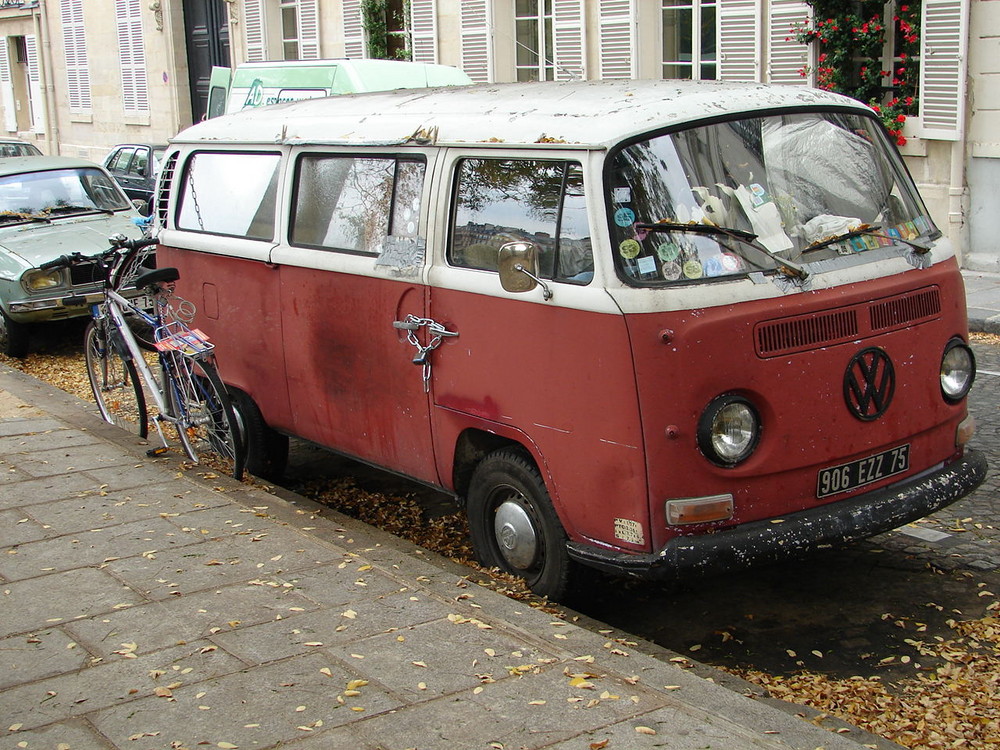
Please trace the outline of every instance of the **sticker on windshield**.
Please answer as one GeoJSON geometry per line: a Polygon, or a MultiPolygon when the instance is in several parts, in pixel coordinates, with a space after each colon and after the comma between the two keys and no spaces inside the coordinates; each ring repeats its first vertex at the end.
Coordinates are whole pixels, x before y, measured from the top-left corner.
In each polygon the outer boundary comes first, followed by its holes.
{"type": "Polygon", "coordinates": [[[656,251],[659,258],[664,262],[668,262],[676,260],[680,253],[680,249],[677,243],[666,241],[657,246],[656,251]]]}
{"type": "Polygon", "coordinates": [[[685,277],[691,279],[701,278],[703,275],[703,268],[701,263],[696,260],[689,260],[683,264],[683,272],[685,277]]]}
{"type": "Polygon", "coordinates": [[[673,261],[664,263],[661,269],[661,273],[666,280],[673,281],[680,279],[682,273],[682,269],[680,263],[676,261],[673,261]]]}
{"type": "Polygon", "coordinates": [[[635,221],[635,214],[633,210],[626,207],[624,207],[617,210],[614,215],[614,220],[617,225],[621,227],[631,226],[635,221]]]}
{"type": "Polygon", "coordinates": [[[638,241],[631,239],[626,239],[621,242],[619,246],[619,252],[622,257],[626,259],[633,259],[638,256],[641,250],[641,247],[638,241]]]}
{"type": "Polygon", "coordinates": [[[631,202],[631,189],[628,187],[618,187],[613,189],[613,203],[627,203],[631,202]]]}
{"type": "Polygon", "coordinates": [[[638,259],[637,263],[640,274],[656,274],[656,262],[653,256],[644,256],[638,259]]]}

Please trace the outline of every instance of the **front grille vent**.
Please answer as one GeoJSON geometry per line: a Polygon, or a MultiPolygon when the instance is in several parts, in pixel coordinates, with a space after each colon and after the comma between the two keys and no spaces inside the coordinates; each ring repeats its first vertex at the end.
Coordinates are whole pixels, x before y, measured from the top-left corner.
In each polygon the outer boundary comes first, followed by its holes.
{"type": "Polygon", "coordinates": [[[922,319],[938,315],[941,311],[941,303],[939,291],[936,287],[893,298],[874,304],[870,309],[870,317],[872,330],[883,330],[909,324],[922,319]]]}
{"type": "Polygon", "coordinates": [[[854,304],[835,310],[829,310],[759,323],[755,329],[755,341],[758,357],[773,357],[866,338],[888,331],[926,322],[940,315],[942,308],[940,290],[936,285],[887,298],[854,304]]]}
{"type": "Polygon", "coordinates": [[[758,351],[761,356],[768,356],[811,348],[856,337],[858,332],[856,312],[852,309],[845,310],[772,322],[761,325],[757,330],[757,339],[758,351]]]}

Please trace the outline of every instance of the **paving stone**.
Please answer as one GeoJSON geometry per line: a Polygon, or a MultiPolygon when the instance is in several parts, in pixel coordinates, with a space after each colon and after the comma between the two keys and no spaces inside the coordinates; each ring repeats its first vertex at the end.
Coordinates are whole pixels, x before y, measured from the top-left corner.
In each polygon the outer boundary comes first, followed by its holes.
{"type": "Polygon", "coordinates": [[[19,684],[73,671],[82,667],[90,660],[92,655],[60,628],[51,627],[26,634],[0,639],[0,690],[19,684]]]}
{"type": "Polygon", "coordinates": [[[190,685],[174,690],[172,700],[150,697],[96,713],[92,720],[95,726],[120,747],[128,746],[127,737],[138,732],[160,732],[156,737],[143,737],[143,750],[168,749],[175,742],[190,749],[204,743],[213,747],[222,741],[245,750],[270,747],[278,743],[301,738],[309,732],[298,727],[314,728],[317,721],[326,729],[360,720],[364,717],[400,707],[400,702],[373,684],[358,687],[360,695],[337,701],[349,682],[358,677],[321,653],[304,656],[239,672],[196,685],[190,685]]]}
{"type": "MultiPolygon", "coordinates": [[[[322,648],[329,650],[398,628],[403,624],[425,622],[446,616],[447,607],[425,596],[415,596],[416,601],[411,601],[411,591],[375,597],[360,594],[358,599],[333,609],[328,608],[299,614],[252,627],[243,627],[218,633],[213,639],[233,654],[248,662],[261,663],[282,659],[322,648]]],[[[345,648],[339,654],[347,660],[354,648],[345,648]]]]}
{"type": "MultiPolygon", "coordinates": [[[[122,704],[124,715],[128,715],[137,701],[154,695],[155,690],[178,682],[191,685],[237,671],[243,663],[204,640],[130,659],[125,658],[88,667],[75,672],[13,687],[0,693],[0,714],[6,722],[22,724],[26,730],[122,704]]],[[[166,699],[155,698],[160,707],[167,705],[166,699]]],[[[130,747],[127,742],[121,741],[121,747],[130,747]]],[[[230,696],[237,702],[243,697],[230,696]]],[[[147,730],[136,729],[128,734],[147,730]]]]}
{"type": "Polygon", "coordinates": [[[55,500],[74,497],[86,492],[99,490],[100,485],[94,479],[82,474],[70,474],[58,475],[36,479],[22,472],[0,472],[0,474],[9,480],[14,473],[17,477],[17,481],[5,481],[3,491],[0,495],[0,508],[25,507],[32,505],[47,503],[55,500]]]}
{"type": "Polygon", "coordinates": [[[115,465],[124,465],[132,462],[132,458],[118,450],[110,449],[106,443],[100,442],[72,447],[38,451],[22,456],[18,463],[20,468],[35,477],[51,476],[115,465]]]}
{"type": "Polygon", "coordinates": [[[83,720],[78,719],[58,722],[27,731],[18,731],[5,737],[0,736],[0,748],[14,750],[33,750],[37,748],[46,750],[64,747],[70,750],[115,750],[111,745],[83,720]]]}
{"type": "Polygon", "coordinates": [[[340,562],[321,565],[281,576],[281,580],[292,583],[299,592],[320,604],[331,606],[340,606],[363,599],[376,599],[408,588],[405,584],[374,567],[362,558],[340,555],[340,562]]]}
{"type": "MultiPolygon", "coordinates": [[[[18,435],[28,435],[49,430],[57,430],[66,428],[65,422],[44,416],[39,416],[38,418],[24,419],[6,419],[0,420],[0,437],[6,437],[18,435]]],[[[26,408],[41,414],[31,406],[26,408]]]]}
{"type": "Polygon", "coordinates": [[[278,528],[271,536],[259,538],[239,535],[206,539],[195,532],[176,531],[188,542],[187,546],[177,545],[173,548],[151,546],[156,552],[140,558],[131,557],[110,562],[109,569],[124,580],[154,600],[283,574],[287,571],[297,571],[311,568],[329,559],[335,554],[322,544],[296,537],[293,547],[278,528]]]}
{"type": "Polygon", "coordinates": [[[0,637],[52,627],[58,623],[103,612],[109,612],[119,605],[131,606],[142,601],[141,597],[105,571],[94,569],[84,569],[50,574],[23,581],[8,582],[3,585],[0,612],[0,637]]]}
{"type": "Polygon", "coordinates": [[[153,550],[165,554],[171,546],[184,547],[201,541],[196,535],[184,532],[160,517],[111,527],[97,528],[74,534],[24,544],[17,548],[17,554],[0,554],[0,574],[12,580],[27,578],[56,570],[68,570],[102,563],[112,557],[119,558],[147,554],[154,559],[153,550]]]}
{"type": "Polygon", "coordinates": [[[279,617],[283,628],[294,627],[299,612],[306,612],[315,608],[314,604],[291,589],[275,589],[265,586],[241,584],[168,599],[69,623],[66,628],[76,639],[94,653],[110,658],[123,642],[136,643],[135,653],[141,654],[175,645],[179,640],[190,641],[208,637],[226,647],[227,642],[219,637],[224,634],[241,633],[245,630],[256,630],[252,626],[273,621],[279,617]],[[221,631],[217,637],[213,632],[216,628],[221,631]]]}
{"type": "Polygon", "coordinates": [[[9,510],[0,510],[0,551],[0,555],[4,547],[12,547],[51,536],[52,532],[47,531],[42,525],[21,509],[11,509],[9,510]]]}
{"type": "Polygon", "coordinates": [[[0,453],[9,457],[20,455],[33,455],[39,452],[69,448],[75,449],[87,445],[107,445],[95,437],[74,429],[69,429],[62,427],[23,434],[0,437],[0,453]]]}
{"type": "MultiPolygon", "coordinates": [[[[514,733],[512,722],[491,712],[489,708],[470,700],[468,696],[449,696],[371,718],[350,727],[380,750],[442,749],[487,750],[499,743],[505,748],[522,748],[517,744],[508,744],[508,736],[514,733]]],[[[516,724],[521,725],[524,720],[519,718],[516,724]]],[[[540,747],[542,738],[535,738],[540,747]]]]}

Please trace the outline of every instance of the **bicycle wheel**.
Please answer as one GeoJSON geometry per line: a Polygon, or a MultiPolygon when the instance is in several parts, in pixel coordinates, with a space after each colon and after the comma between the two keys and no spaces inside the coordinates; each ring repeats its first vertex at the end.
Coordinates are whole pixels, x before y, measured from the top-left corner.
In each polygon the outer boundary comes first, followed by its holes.
{"type": "Polygon", "coordinates": [[[98,409],[105,420],[143,438],[148,437],[148,418],[144,392],[134,363],[122,353],[124,349],[113,345],[109,340],[109,333],[115,330],[105,321],[90,321],[85,332],[85,357],[89,381],[98,409]]]}
{"type": "Polygon", "coordinates": [[[168,352],[163,354],[164,379],[173,418],[176,422],[179,438],[191,460],[207,464],[240,480],[245,469],[246,453],[241,429],[227,391],[214,365],[210,361],[196,360],[176,352],[168,352]]]}

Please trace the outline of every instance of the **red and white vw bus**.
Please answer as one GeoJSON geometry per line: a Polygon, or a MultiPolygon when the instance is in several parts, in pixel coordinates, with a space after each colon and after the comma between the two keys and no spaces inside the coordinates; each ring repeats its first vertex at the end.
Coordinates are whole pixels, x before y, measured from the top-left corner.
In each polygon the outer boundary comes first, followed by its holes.
{"type": "Polygon", "coordinates": [[[900,526],[955,501],[979,485],[987,471],[983,454],[965,447],[974,430],[965,401],[974,376],[961,278],[953,249],[933,223],[897,153],[870,110],[852,100],[815,90],[717,83],[611,81],[518,84],[370,94],[305,101],[214,119],[185,130],[171,142],[158,195],[159,263],[181,268],[180,293],[198,305],[197,325],[216,341],[221,369],[246,422],[253,470],[280,473],[291,434],[450,491],[466,501],[474,546],[483,562],[522,576],[540,594],[562,595],[579,563],[632,576],[674,578],[780,558],[809,548],[857,539],[900,526]]]}

